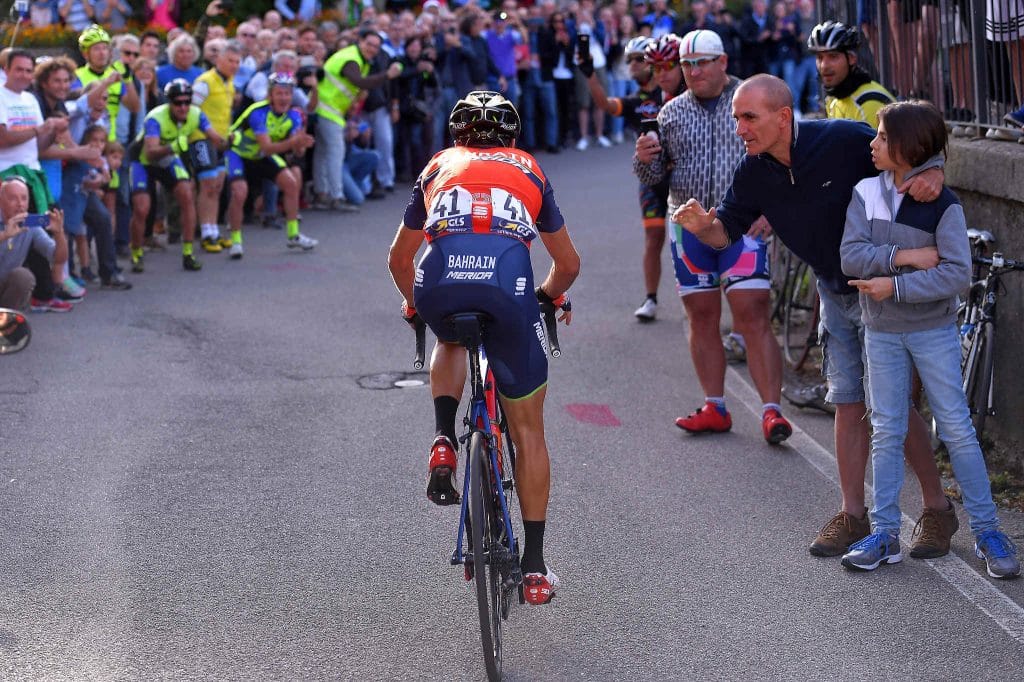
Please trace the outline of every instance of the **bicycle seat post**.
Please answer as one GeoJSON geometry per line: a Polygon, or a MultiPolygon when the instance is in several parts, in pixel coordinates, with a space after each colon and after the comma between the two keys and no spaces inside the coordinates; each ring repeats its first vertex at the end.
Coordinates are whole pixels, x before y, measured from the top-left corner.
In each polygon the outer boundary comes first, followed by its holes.
{"type": "Polygon", "coordinates": [[[446,318],[445,322],[453,329],[455,338],[457,342],[467,348],[469,352],[470,368],[470,375],[472,384],[473,400],[482,399],[483,394],[482,375],[481,377],[479,350],[482,344],[482,330],[485,319],[484,315],[473,312],[468,313],[457,313],[446,318]]]}

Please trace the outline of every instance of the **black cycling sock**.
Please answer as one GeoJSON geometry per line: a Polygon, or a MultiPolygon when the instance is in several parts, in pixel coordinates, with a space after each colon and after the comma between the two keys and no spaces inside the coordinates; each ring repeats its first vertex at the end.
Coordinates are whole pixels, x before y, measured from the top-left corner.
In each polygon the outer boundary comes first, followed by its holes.
{"type": "Polygon", "coordinates": [[[649,293],[647,294],[647,298],[651,300],[656,304],[657,304],[657,294],[656,292],[654,293],[649,293]]]}
{"type": "Polygon", "coordinates": [[[455,429],[455,424],[459,403],[458,399],[450,396],[439,396],[434,398],[435,422],[435,435],[445,435],[449,439],[457,451],[458,445],[455,429]]]}
{"type": "Polygon", "coordinates": [[[546,568],[543,558],[543,542],[545,527],[545,521],[523,521],[525,540],[523,556],[521,562],[522,573],[537,573],[546,574],[546,568]]]}

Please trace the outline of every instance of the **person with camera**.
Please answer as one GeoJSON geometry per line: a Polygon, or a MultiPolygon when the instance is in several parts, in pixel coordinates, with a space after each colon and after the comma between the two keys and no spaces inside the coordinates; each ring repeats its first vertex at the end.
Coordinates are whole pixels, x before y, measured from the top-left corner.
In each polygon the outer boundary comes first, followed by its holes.
{"type": "Polygon", "coordinates": [[[152,110],[145,118],[142,130],[129,148],[130,168],[130,185],[132,196],[131,247],[132,271],[138,273],[144,272],[143,253],[143,242],[146,220],[151,207],[151,182],[158,182],[171,192],[180,209],[183,267],[187,271],[199,271],[202,264],[193,256],[196,221],[195,194],[191,175],[182,157],[189,152],[189,137],[197,130],[205,134],[217,149],[225,149],[228,143],[215,129],[200,108],[192,104],[193,88],[185,79],[174,79],[163,90],[168,101],[152,110]]]}
{"type": "Polygon", "coordinates": [[[318,85],[317,124],[316,133],[317,143],[314,154],[314,185],[317,196],[315,206],[343,211],[345,206],[342,172],[346,145],[344,130],[346,124],[345,117],[362,90],[372,89],[398,77],[402,71],[401,63],[393,62],[384,71],[369,76],[370,65],[381,49],[383,39],[377,31],[371,28],[361,28],[357,42],[335,53],[324,63],[324,78],[318,85]]]}
{"type": "Polygon", "coordinates": [[[401,60],[403,67],[402,75],[392,82],[392,101],[399,104],[399,118],[396,135],[396,167],[399,179],[409,180],[419,172],[429,159],[432,147],[434,106],[439,87],[435,72],[436,52],[432,41],[422,36],[414,36],[406,42],[404,54],[401,60]]]}
{"type": "MultiPolygon", "coordinates": [[[[732,311],[735,328],[745,339],[751,376],[762,400],[762,436],[771,444],[779,444],[792,434],[791,424],[781,415],[780,398],[782,375],[781,353],[770,324],[770,290],[764,221],[751,219],[746,234],[724,250],[709,248],[674,220],[670,223],[671,249],[678,290],[688,319],[690,355],[705,397],[703,406],[689,415],[675,420],[678,427],[690,433],[728,432],[733,424],[724,399],[726,356],[719,336],[722,289],[732,311]]],[[[652,185],[669,177],[669,216],[692,196],[712,205],[723,199],[732,179],[732,172],[744,155],[744,144],[735,134],[731,103],[741,81],[727,74],[727,59],[720,36],[711,30],[695,30],[682,38],[678,55],[687,91],[664,105],[658,115],[658,133],[642,135],[637,142],[634,169],[642,181],[652,185]]]]}
{"type": "Polygon", "coordinates": [[[68,254],[63,225],[63,212],[55,207],[44,214],[30,214],[30,188],[21,176],[12,176],[0,181],[0,302],[0,306],[24,311],[31,307],[34,312],[71,312],[72,305],[55,297],[51,271],[63,270],[68,254]]]}

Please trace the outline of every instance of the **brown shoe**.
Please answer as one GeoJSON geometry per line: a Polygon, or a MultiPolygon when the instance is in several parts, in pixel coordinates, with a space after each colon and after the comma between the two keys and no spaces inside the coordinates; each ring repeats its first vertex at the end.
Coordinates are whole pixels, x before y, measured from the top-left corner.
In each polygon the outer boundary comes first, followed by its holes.
{"type": "Polygon", "coordinates": [[[847,513],[842,511],[832,518],[821,530],[809,549],[810,553],[815,556],[826,557],[837,556],[846,552],[851,545],[870,534],[870,523],[867,516],[867,509],[865,508],[863,517],[859,519],[847,513]]]}
{"type": "Polygon", "coordinates": [[[947,496],[948,510],[941,511],[925,508],[916,525],[912,537],[918,538],[913,543],[909,555],[914,558],[925,559],[938,558],[949,553],[951,539],[960,526],[952,504],[947,496]]]}

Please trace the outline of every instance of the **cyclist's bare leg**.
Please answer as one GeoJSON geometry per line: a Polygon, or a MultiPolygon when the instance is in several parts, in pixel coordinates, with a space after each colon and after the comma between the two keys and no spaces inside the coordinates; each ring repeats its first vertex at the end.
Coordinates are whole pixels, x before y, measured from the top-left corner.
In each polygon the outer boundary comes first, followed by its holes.
{"type": "Polygon", "coordinates": [[[644,293],[657,293],[661,275],[661,254],[665,239],[665,228],[663,223],[657,227],[645,226],[645,243],[643,259],[644,280],[646,288],[644,293]]]}
{"type": "Polygon", "coordinates": [[[700,384],[706,396],[717,397],[724,396],[724,380],[726,368],[726,359],[719,333],[721,310],[721,295],[719,289],[691,293],[681,298],[687,315],[689,328],[689,346],[692,362],[700,384]]]}
{"type": "Polygon", "coordinates": [[[746,346],[749,371],[763,403],[779,403],[781,397],[782,365],[781,349],[771,327],[770,321],[771,305],[770,292],[766,289],[751,290],[735,289],[727,292],[726,296],[732,311],[734,330],[742,335],[746,346]]]}
{"type": "Polygon", "coordinates": [[[432,397],[450,396],[460,402],[467,376],[467,360],[465,348],[457,344],[438,341],[433,350],[430,365],[430,380],[432,397]]]}
{"type": "Polygon", "coordinates": [[[181,225],[183,243],[191,243],[195,239],[196,217],[196,213],[193,184],[191,180],[178,181],[174,187],[173,192],[174,198],[178,202],[180,211],[179,217],[181,225]]]}
{"type": "Polygon", "coordinates": [[[291,171],[287,168],[278,173],[276,180],[276,184],[280,190],[282,195],[282,200],[286,221],[294,220],[298,217],[299,197],[301,183],[291,171]]]}
{"type": "Polygon", "coordinates": [[[516,466],[515,475],[523,521],[545,521],[549,495],[550,479],[549,457],[544,433],[543,408],[547,386],[543,386],[528,397],[512,400],[503,397],[501,401],[502,408],[507,419],[512,439],[516,447],[516,466]]]}
{"type": "Polygon", "coordinates": [[[222,173],[215,176],[199,180],[198,217],[200,225],[216,224],[219,205],[219,200],[226,175],[222,173]]]}
{"type": "Polygon", "coordinates": [[[869,423],[866,414],[865,402],[837,404],[834,426],[836,454],[842,499],[842,510],[858,518],[862,517],[865,504],[864,481],[869,452],[869,423]]]}

